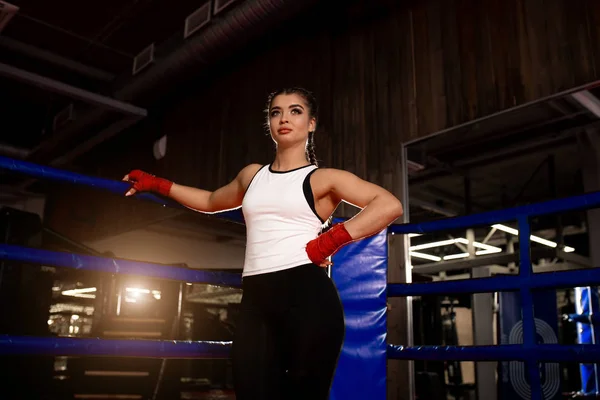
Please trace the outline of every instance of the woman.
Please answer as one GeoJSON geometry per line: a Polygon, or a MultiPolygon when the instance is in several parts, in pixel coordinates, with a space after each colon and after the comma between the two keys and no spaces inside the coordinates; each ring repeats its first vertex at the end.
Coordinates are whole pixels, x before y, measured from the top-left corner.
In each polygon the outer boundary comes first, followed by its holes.
{"type": "Polygon", "coordinates": [[[213,192],[180,185],[137,170],[133,171],[123,179],[134,184],[126,195],[141,191],[151,191],[169,197],[187,207],[202,212],[216,212],[241,207],[246,222],[247,240],[243,275],[243,297],[232,350],[234,383],[237,400],[327,400],[344,336],[343,310],[335,287],[325,271],[332,263],[327,259],[345,244],[380,232],[402,214],[402,205],[391,193],[344,170],[318,168],[314,150],[314,135],[317,125],[317,104],[313,94],[300,88],[278,90],[269,97],[267,107],[267,124],[276,148],[275,160],[266,166],[251,164],[242,169],[233,181],[213,192]],[[363,209],[355,217],[320,234],[325,223],[343,200],[363,209]]]}

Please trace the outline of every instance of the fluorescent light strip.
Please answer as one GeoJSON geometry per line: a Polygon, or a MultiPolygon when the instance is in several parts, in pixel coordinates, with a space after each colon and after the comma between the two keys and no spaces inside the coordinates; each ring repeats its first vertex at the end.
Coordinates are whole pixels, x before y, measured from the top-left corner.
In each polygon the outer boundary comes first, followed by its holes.
{"type": "MultiPolygon", "coordinates": [[[[549,247],[555,248],[558,246],[557,243],[551,241],[534,235],[530,235],[530,241],[535,242],[545,245],[549,247]]],[[[518,230],[501,224],[496,224],[491,226],[494,228],[517,236],[519,234],[518,230]]],[[[573,252],[576,250],[573,248],[565,245],[564,252],[573,252]]]]}
{"type": "MultiPolygon", "coordinates": [[[[465,238],[458,238],[454,239],[450,239],[442,241],[427,243],[419,245],[411,246],[408,250],[421,250],[429,248],[444,246],[458,243],[468,245],[469,241],[465,238]]],[[[498,247],[497,247],[477,242],[472,243],[476,247],[481,248],[488,251],[496,252],[500,252],[502,250],[498,247]]]]}
{"type": "Polygon", "coordinates": [[[62,294],[70,295],[75,294],[85,293],[96,292],[97,289],[94,287],[89,287],[91,288],[72,289],[63,291],[62,294]]]}
{"type": "MultiPolygon", "coordinates": [[[[460,259],[469,257],[469,253],[457,253],[459,254],[454,254],[445,256],[444,255],[443,260],[447,260],[460,259]]],[[[479,255],[484,255],[498,253],[502,251],[500,248],[493,248],[495,249],[484,250],[478,251],[474,254],[479,255]]]]}
{"type": "MultiPolygon", "coordinates": [[[[409,248],[411,257],[420,258],[432,261],[450,260],[470,257],[468,253],[463,253],[448,255],[442,258],[437,256],[431,255],[424,253],[417,252],[414,250],[420,250],[454,244],[458,243],[468,245],[469,241],[465,238],[458,238],[454,239],[451,239],[412,246],[409,248]]],[[[473,242],[473,246],[478,248],[485,249],[476,252],[475,255],[484,255],[502,252],[501,248],[477,242],[473,242]]]]}
{"type": "Polygon", "coordinates": [[[493,254],[502,252],[503,251],[499,248],[494,248],[496,249],[482,250],[478,251],[474,254],[478,255],[482,255],[493,254]]]}
{"type": "Polygon", "coordinates": [[[502,249],[498,247],[485,244],[477,242],[474,242],[473,244],[475,248],[476,247],[483,249],[487,251],[494,252],[501,252],[502,250],[502,249]]]}
{"type": "Polygon", "coordinates": [[[150,290],[149,289],[137,288],[127,287],[126,290],[126,292],[138,293],[143,294],[149,294],[150,292],[150,290]]]}
{"type": "MultiPolygon", "coordinates": [[[[458,243],[468,245],[469,241],[465,238],[457,238],[455,239],[451,239],[412,246],[409,248],[411,257],[420,258],[433,261],[449,260],[465,258],[469,257],[468,253],[460,253],[441,257],[418,252],[413,250],[422,250],[436,247],[445,246],[458,243]]],[[[484,250],[475,251],[475,255],[483,255],[499,253],[503,250],[499,247],[493,246],[478,242],[473,242],[473,246],[484,250]]],[[[557,243],[551,241],[531,234],[530,240],[553,248],[558,247],[557,243]]],[[[506,232],[510,234],[518,236],[518,230],[501,224],[496,224],[491,227],[506,232]]],[[[575,252],[574,248],[565,245],[563,252],[575,252]]],[[[419,234],[409,234],[409,237],[422,236],[419,234]]]]}
{"type": "Polygon", "coordinates": [[[96,297],[96,295],[92,294],[88,294],[82,293],[84,294],[64,294],[63,292],[63,295],[72,297],[83,298],[95,299],[96,297]]]}
{"type": "Polygon", "coordinates": [[[450,260],[457,259],[466,258],[470,255],[467,253],[457,253],[459,254],[454,254],[445,256],[444,255],[443,260],[450,260]]]}
{"type": "Polygon", "coordinates": [[[422,244],[420,245],[411,246],[408,250],[420,250],[437,247],[449,245],[457,243],[457,239],[450,239],[448,240],[440,241],[422,244]]]}
{"type": "Polygon", "coordinates": [[[518,235],[518,230],[501,224],[496,224],[491,226],[491,227],[514,235],[518,235]]]}
{"type": "Polygon", "coordinates": [[[67,296],[77,297],[84,298],[95,298],[95,295],[89,293],[96,292],[97,289],[94,287],[90,287],[92,288],[86,288],[76,289],[66,290],[61,292],[62,295],[67,296]]]}
{"type": "Polygon", "coordinates": [[[411,257],[419,258],[437,262],[442,260],[442,258],[437,256],[431,255],[424,253],[417,252],[411,251],[410,253],[411,257]]]}

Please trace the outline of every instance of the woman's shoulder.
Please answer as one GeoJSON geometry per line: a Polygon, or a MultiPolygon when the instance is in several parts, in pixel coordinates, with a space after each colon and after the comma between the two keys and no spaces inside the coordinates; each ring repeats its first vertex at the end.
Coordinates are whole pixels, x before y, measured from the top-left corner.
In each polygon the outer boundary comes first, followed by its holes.
{"type": "Polygon", "coordinates": [[[252,163],[247,165],[241,169],[240,173],[254,173],[259,172],[257,171],[266,165],[256,163],[252,163]]]}
{"type": "Polygon", "coordinates": [[[258,172],[259,170],[265,166],[265,165],[260,164],[256,163],[251,163],[242,168],[238,174],[238,179],[246,186],[258,172]]]}
{"type": "Polygon", "coordinates": [[[318,177],[329,178],[338,178],[350,175],[353,175],[350,173],[342,169],[326,167],[319,167],[315,170],[314,175],[318,177]]]}
{"type": "Polygon", "coordinates": [[[345,170],[336,168],[323,167],[319,167],[313,172],[312,182],[330,187],[336,183],[345,182],[353,179],[355,175],[345,170]]]}

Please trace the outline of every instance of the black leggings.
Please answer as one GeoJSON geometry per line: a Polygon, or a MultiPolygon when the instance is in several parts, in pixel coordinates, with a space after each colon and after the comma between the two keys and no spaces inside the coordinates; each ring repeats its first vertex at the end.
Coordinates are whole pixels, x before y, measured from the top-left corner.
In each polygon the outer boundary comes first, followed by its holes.
{"type": "Polygon", "coordinates": [[[336,288],[324,269],[313,264],[308,264],[282,271],[245,277],[243,281],[243,296],[232,349],[234,386],[237,400],[327,400],[344,337],[344,320],[343,311],[336,288]]]}

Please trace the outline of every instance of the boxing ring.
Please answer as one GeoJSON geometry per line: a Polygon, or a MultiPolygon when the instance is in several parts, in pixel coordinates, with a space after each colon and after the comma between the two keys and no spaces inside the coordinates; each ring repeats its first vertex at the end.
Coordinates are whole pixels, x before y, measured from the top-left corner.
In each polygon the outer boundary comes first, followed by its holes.
{"type": "MultiPolygon", "coordinates": [[[[529,387],[532,400],[544,399],[540,364],[551,362],[567,362],[590,363],[600,360],[600,345],[577,345],[537,344],[533,294],[541,290],[600,285],[600,268],[534,274],[532,269],[529,219],[533,217],[600,207],[600,192],[585,195],[503,210],[418,224],[391,225],[386,231],[344,247],[333,258],[332,278],[337,286],[345,312],[346,334],[330,398],[337,400],[359,399],[382,400],[386,398],[387,359],[414,360],[503,361],[523,361],[526,366],[524,379],[529,387]],[[522,307],[523,343],[492,346],[428,346],[408,347],[387,343],[387,297],[485,293],[491,292],[518,292],[522,307]],[[405,284],[387,284],[388,245],[387,236],[391,234],[422,234],[490,225],[517,220],[518,224],[520,266],[518,275],[440,282],[405,284]]],[[[231,342],[199,342],[164,340],[116,340],[99,338],[33,337],[2,335],[0,339],[0,355],[101,356],[160,358],[228,358],[231,342]]],[[[241,274],[203,271],[173,266],[61,252],[4,244],[0,244],[0,259],[50,266],[115,274],[135,275],[177,281],[235,287],[241,287],[241,274]]],[[[36,178],[80,185],[121,195],[130,187],[128,183],[92,177],[0,156],[0,169],[36,178]]],[[[130,200],[152,201],[167,207],[183,207],[151,194],[143,193],[130,200]]],[[[239,223],[243,222],[237,212],[227,212],[216,216],[239,223]]]]}

